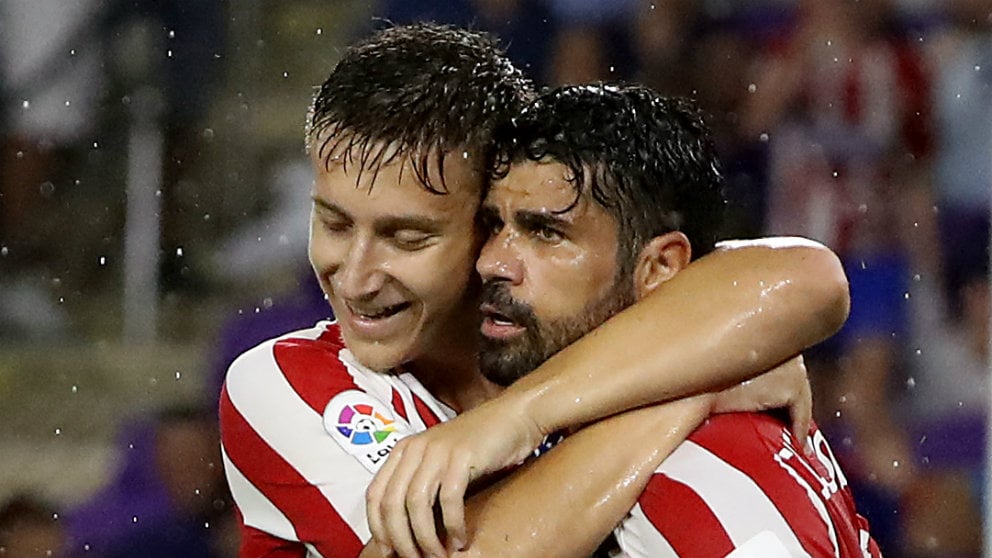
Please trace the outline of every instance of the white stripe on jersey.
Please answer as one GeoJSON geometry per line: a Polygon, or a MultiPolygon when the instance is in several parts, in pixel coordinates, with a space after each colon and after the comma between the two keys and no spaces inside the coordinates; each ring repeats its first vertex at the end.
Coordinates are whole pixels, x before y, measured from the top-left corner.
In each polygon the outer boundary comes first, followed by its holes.
{"type": "Polygon", "coordinates": [[[691,487],[706,504],[724,529],[736,548],[761,531],[771,531],[785,544],[794,557],[809,557],[792,530],[775,506],[757,483],[748,476],[698,444],[688,440],[679,446],[661,465],[657,471],[672,479],[691,487]],[[741,502],[748,502],[747,513],[741,513],[741,502]]]}
{"type": "MultiPolygon", "coordinates": [[[[324,430],[322,416],[301,399],[280,371],[272,352],[272,344],[266,343],[263,350],[251,350],[237,360],[247,360],[238,367],[254,371],[251,375],[228,375],[227,390],[232,404],[259,436],[309,483],[317,487],[361,540],[366,543],[371,537],[366,518],[364,489],[371,481],[371,474],[355,459],[343,453],[340,447],[324,430]],[[361,487],[357,489],[346,490],[341,487],[361,487]]],[[[252,513],[251,508],[242,508],[244,514],[252,513]]],[[[264,531],[271,532],[267,526],[264,531]]]]}
{"type": "Polygon", "coordinates": [[[630,516],[614,530],[614,534],[622,551],[613,558],[678,558],[678,555],[661,533],[652,524],[643,511],[638,502],[630,512],[630,516]]]}
{"type": "Polygon", "coordinates": [[[234,465],[230,460],[226,452],[222,449],[222,457],[226,476],[233,492],[238,495],[238,507],[242,510],[251,510],[251,515],[243,517],[246,525],[262,530],[285,540],[292,541],[299,540],[292,524],[288,518],[260,492],[251,483],[234,465]]]}
{"type": "MultiPolygon", "coordinates": [[[[821,499],[818,492],[803,478],[797,472],[787,461],[789,453],[793,452],[792,448],[788,448],[776,453],[774,457],[776,461],[805,491],[812,505],[823,521],[826,527],[832,546],[835,558],[840,558],[840,550],[834,525],[833,520],[829,515],[825,503],[821,499]]],[[[816,479],[821,477],[806,462],[800,459],[794,459],[790,461],[797,461],[803,465],[816,479]]]]}

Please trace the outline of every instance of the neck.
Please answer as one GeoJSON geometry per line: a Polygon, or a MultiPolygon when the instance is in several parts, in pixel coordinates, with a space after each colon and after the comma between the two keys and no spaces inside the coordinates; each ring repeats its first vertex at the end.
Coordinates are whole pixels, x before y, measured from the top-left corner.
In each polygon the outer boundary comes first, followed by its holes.
{"type": "Polygon", "coordinates": [[[409,363],[406,367],[424,386],[432,395],[459,413],[465,412],[498,395],[502,388],[486,379],[478,370],[476,350],[474,344],[469,348],[449,347],[433,354],[444,355],[439,358],[424,358],[409,363]]]}

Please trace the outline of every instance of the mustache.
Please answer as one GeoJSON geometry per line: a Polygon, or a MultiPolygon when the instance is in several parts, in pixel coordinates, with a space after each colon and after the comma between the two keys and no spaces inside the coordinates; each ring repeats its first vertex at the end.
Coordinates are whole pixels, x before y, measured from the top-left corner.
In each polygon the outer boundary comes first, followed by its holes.
{"type": "Polygon", "coordinates": [[[481,303],[491,306],[493,310],[520,326],[533,330],[537,327],[538,322],[533,310],[530,306],[513,298],[505,281],[489,280],[482,284],[481,303]]]}

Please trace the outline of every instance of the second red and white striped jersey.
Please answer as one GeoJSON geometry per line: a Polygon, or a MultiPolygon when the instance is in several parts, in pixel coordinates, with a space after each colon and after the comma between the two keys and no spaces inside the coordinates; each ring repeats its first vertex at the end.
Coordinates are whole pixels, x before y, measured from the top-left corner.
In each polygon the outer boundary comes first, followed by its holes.
{"type": "Polygon", "coordinates": [[[768,414],[736,413],[712,416],[662,463],[629,515],[615,532],[623,556],[660,558],[789,557],[881,558],[880,551],[869,535],[867,521],[857,513],[847,481],[823,435],[814,426],[810,438],[816,457],[806,457],[784,424],[768,414]]]}
{"type": "Polygon", "coordinates": [[[344,346],[337,324],[324,321],[313,328],[296,332],[265,342],[243,354],[230,367],[220,401],[220,419],[225,472],[242,520],[242,557],[295,557],[354,558],[370,538],[366,517],[365,490],[397,441],[455,415],[451,410],[434,399],[410,373],[382,374],[362,366],[344,346]]]}

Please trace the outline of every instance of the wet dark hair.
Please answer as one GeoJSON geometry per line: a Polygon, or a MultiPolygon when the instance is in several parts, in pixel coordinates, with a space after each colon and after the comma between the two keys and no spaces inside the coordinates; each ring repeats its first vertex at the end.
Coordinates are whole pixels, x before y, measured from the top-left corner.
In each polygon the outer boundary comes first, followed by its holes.
{"type": "Polygon", "coordinates": [[[358,160],[361,170],[376,171],[399,156],[409,157],[418,179],[433,193],[447,192],[442,166],[447,155],[456,150],[468,152],[474,157],[481,156],[479,170],[484,171],[491,157],[492,135],[496,126],[518,112],[533,95],[532,85],[504,54],[494,37],[484,33],[430,23],[418,23],[384,29],[348,49],[316,94],[308,118],[306,139],[308,148],[329,168],[332,156],[342,154],[343,164],[358,160]],[[431,184],[428,170],[433,163],[438,168],[441,184],[431,184]]]}
{"type": "Polygon", "coordinates": [[[652,238],[674,230],[682,231],[690,239],[693,259],[712,251],[717,240],[725,208],[722,176],[709,130],[696,104],[684,98],[666,98],[644,86],[598,84],[583,86],[567,86],[548,91],[533,101],[510,123],[499,130],[496,137],[496,153],[491,169],[492,179],[505,177],[511,164],[550,158],[568,167],[576,196],[571,205],[560,210],[564,212],[573,208],[587,189],[593,200],[609,211],[618,224],[618,256],[620,273],[630,273],[641,249],[652,238]]]}

